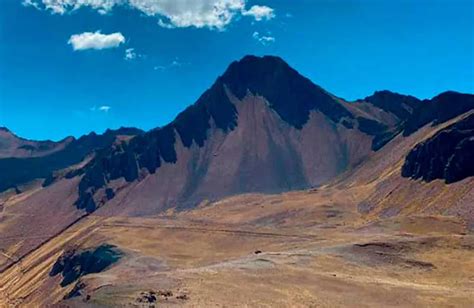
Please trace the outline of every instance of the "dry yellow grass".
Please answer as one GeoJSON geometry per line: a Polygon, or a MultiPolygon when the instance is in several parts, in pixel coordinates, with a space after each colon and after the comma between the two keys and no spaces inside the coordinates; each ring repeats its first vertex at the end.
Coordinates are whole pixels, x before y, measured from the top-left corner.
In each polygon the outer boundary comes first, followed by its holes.
{"type": "Polygon", "coordinates": [[[474,240],[472,234],[465,234],[467,228],[458,218],[424,215],[377,220],[368,224],[356,211],[354,200],[335,188],[313,192],[296,192],[279,195],[246,195],[233,197],[189,211],[145,218],[117,217],[106,218],[89,216],[27,256],[0,276],[0,298],[2,307],[42,307],[48,304],[58,303],[71,288],[60,288],[58,277],[49,277],[48,273],[57,257],[72,243],[85,247],[92,247],[104,242],[117,245],[127,256],[107,271],[83,277],[90,299],[86,303],[80,297],[62,303],[72,306],[140,306],[137,300],[141,292],[149,290],[170,290],[175,295],[169,299],[159,298],[159,305],[201,307],[217,306],[228,307],[327,307],[344,306],[351,307],[412,306],[469,307],[474,305],[472,294],[474,287],[474,240]],[[402,245],[404,250],[387,252],[387,262],[374,251],[354,250],[354,244],[373,243],[402,245]],[[184,294],[188,297],[185,301],[175,297],[184,294]],[[424,268],[424,263],[431,263],[435,268],[424,268]]]}

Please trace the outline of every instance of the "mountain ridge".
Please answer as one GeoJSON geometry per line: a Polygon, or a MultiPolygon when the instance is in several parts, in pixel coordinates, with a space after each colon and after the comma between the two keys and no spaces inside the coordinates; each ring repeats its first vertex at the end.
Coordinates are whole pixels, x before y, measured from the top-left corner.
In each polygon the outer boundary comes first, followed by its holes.
{"type": "MultiPolygon", "coordinates": [[[[144,131],[134,128],[122,128],[115,130],[108,129],[104,133],[99,135],[93,132],[76,139],[72,137],[64,139],[67,142],[52,152],[41,156],[25,157],[8,157],[0,158],[0,170],[4,171],[0,173],[0,192],[10,188],[16,188],[20,185],[25,184],[34,179],[51,177],[53,172],[70,166],[80,162],[95,150],[112,144],[115,140],[117,136],[141,134],[144,131]]],[[[33,147],[44,142],[28,141],[33,147]]],[[[52,144],[57,144],[61,145],[61,142],[57,143],[52,142],[52,144]]]]}
{"type": "MultiPolygon", "coordinates": [[[[364,99],[348,102],[333,95],[300,74],[279,57],[271,56],[245,56],[240,60],[232,62],[222,75],[191,105],[181,112],[167,125],[144,132],[132,128],[114,131],[108,129],[103,136],[126,134],[133,135],[125,140],[106,139],[105,145],[88,147],[82,154],[96,152],[89,162],[64,174],[65,179],[80,176],[79,196],[75,203],[76,207],[91,212],[115,197],[117,188],[108,187],[114,182],[122,178],[128,183],[156,174],[160,167],[177,165],[180,172],[188,175],[182,181],[182,190],[172,197],[173,202],[185,202],[186,198],[193,198],[197,202],[215,194],[210,190],[205,188],[215,175],[213,169],[228,172],[225,167],[229,162],[215,155],[228,147],[241,150],[226,151],[230,160],[239,158],[230,176],[235,178],[226,184],[214,183],[217,187],[223,185],[219,197],[234,193],[258,191],[282,191],[320,185],[361,162],[373,151],[377,151],[399,134],[427,123],[433,116],[441,122],[472,108],[472,96],[451,91],[444,92],[430,100],[420,100],[412,96],[399,94],[386,90],[378,91],[364,99]],[[463,101],[463,105],[444,116],[438,104],[453,97],[463,101]],[[263,185],[250,176],[256,172],[274,172],[276,167],[282,169],[263,185]],[[253,148],[244,147],[245,143],[254,138],[248,128],[250,124],[262,139],[253,141],[253,148]],[[425,115],[421,121],[415,118],[420,114],[425,115]],[[257,104],[249,109],[245,104],[257,104]],[[293,177],[297,172],[302,176],[293,177]],[[312,156],[307,154],[309,148],[312,156]]],[[[37,175],[47,178],[42,185],[49,186],[62,177],[43,173],[37,175]]],[[[74,141],[78,142],[84,138],[95,138],[98,134],[92,133],[74,141]]],[[[69,166],[65,163],[52,169],[69,166]]]]}
{"type": "MultiPolygon", "coordinates": [[[[304,148],[293,149],[294,143],[286,143],[285,150],[278,145],[274,150],[264,150],[265,154],[258,154],[251,151],[245,155],[267,155],[267,160],[281,163],[283,166],[270,168],[282,168],[281,173],[275,177],[282,177],[282,182],[269,182],[267,187],[258,189],[284,191],[284,186],[302,188],[320,184],[348,168],[357,161],[370,154],[371,149],[378,150],[404,129],[405,122],[416,112],[423,112],[422,101],[410,96],[398,94],[386,91],[378,92],[368,99],[369,103],[380,109],[393,113],[398,119],[395,124],[385,124],[376,120],[355,115],[335,97],[300,74],[278,57],[267,56],[261,57],[247,56],[239,61],[233,62],[208,90],[203,93],[194,104],[185,109],[169,124],[102,151],[77,173],[83,175],[79,187],[79,197],[76,202],[77,208],[95,211],[98,206],[97,201],[101,204],[108,202],[112,189],[109,184],[121,178],[129,183],[147,176],[142,174],[141,170],[147,170],[148,174],[154,175],[160,167],[166,164],[174,165],[181,159],[177,153],[177,143],[181,141],[185,151],[194,153],[182,167],[187,175],[181,192],[177,192],[173,202],[186,203],[186,199],[198,193],[203,185],[212,180],[207,178],[215,160],[209,152],[215,152],[207,147],[209,138],[213,139],[215,134],[223,134],[224,142],[234,134],[240,134],[241,117],[248,117],[241,112],[248,109],[241,104],[252,103],[265,104],[257,109],[267,115],[260,124],[258,119],[252,125],[261,125],[266,126],[265,122],[274,122],[273,113],[287,126],[284,135],[293,130],[298,134],[309,124],[310,114],[319,113],[326,124],[314,123],[317,131],[323,131],[334,139],[334,145],[326,144],[325,147],[334,147],[334,158],[332,162],[323,159],[324,163],[334,166],[328,175],[317,181],[313,174],[306,179],[294,178],[282,186],[284,178],[288,179],[292,168],[296,168],[300,174],[319,172],[308,159],[302,161],[304,148]],[[349,146],[353,141],[349,139],[358,140],[362,145],[371,140],[371,147],[360,151],[354,162],[350,163],[348,157],[354,160],[354,145],[349,146]],[[403,111],[392,108],[391,104],[403,105],[403,111]],[[291,160],[298,161],[299,166],[290,164],[291,160]],[[96,192],[105,197],[94,198],[96,192]],[[285,163],[291,169],[285,170],[285,163]],[[283,153],[285,158],[277,156],[283,153]],[[303,171],[312,167],[312,171],[303,171]],[[341,137],[345,135],[353,137],[341,137]]],[[[223,184],[215,183],[214,191],[207,190],[207,195],[197,198],[195,203],[208,197],[226,195],[215,191],[224,190],[228,193],[251,192],[251,188],[239,189],[241,184],[229,183],[230,187],[218,187],[223,184]]],[[[275,126],[266,133],[262,131],[266,146],[274,147],[272,139],[278,138],[275,126]]],[[[249,177],[236,170],[233,176],[237,180],[242,177],[249,177]]],[[[322,159],[324,150],[316,150],[315,159],[322,159]]],[[[251,170],[243,160],[240,170],[251,170]]],[[[305,142],[314,143],[308,135],[305,142]]],[[[232,146],[242,146],[241,142],[232,146]]],[[[252,168],[258,170],[257,164],[252,168]]],[[[226,165],[225,160],[219,163],[226,165]]],[[[261,171],[268,172],[269,168],[261,171]]]]}

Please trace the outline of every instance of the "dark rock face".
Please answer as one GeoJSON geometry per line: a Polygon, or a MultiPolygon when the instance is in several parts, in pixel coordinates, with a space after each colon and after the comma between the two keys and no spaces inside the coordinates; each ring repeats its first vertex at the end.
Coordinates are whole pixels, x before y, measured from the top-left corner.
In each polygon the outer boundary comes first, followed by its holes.
{"type": "Polygon", "coordinates": [[[363,99],[360,99],[354,102],[355,104],[364,102],[372,105],[388,113],[395,115],[398,119],[399,123],[394,127],[388,127],[383,123],[361,117],[357,118],[359,124],[358,126],[361,131],[374,137],[372,144],[372,150],[376,151],[380,149],[397,135],[403,128],[404,122],[409,118],[410,118],[421,102],[420,100],[412,96],[404,95],[385,90],[375,92],[374,94],[363,99]]]}
{"type": "Polygon", "coordinates": [[[54,173],[50,173],[45,179],[42,184],[42,187],[47,187],[54,183],[56,179],[53,174],[54,173]]]}
{"type": "MultiPolygon", "coordinates": [[[[75,172],[72,176],[84,173],[79,185],[79,197],[75,204],[78,209],[86,209],[87,212],[93,212],[97,206],[94,201],[93,196],[98,189],[103,187],[110,181],[123,177],[126,181],[131,182],[137,179],[139,174],[139,169],[143,168],[147,169],[149,173],[153,174],[161,165],[161,160],[170,163],[175,163],[177,158],[174,146],[175,142],[175,136],[173,123],[162,128],[154,130],[142,135],[137,136],[128,142],[124,142],[104,149],[97,152],[96,156],[84,169],[75,172]]],[[[106,193],[108,199],[113,198],[114,194],[113,189],[107,188],[106,193]]],[[[188,142],[192,141],[194,137],[188,140],[188,142]]],[[[193,131],[190,126],[188,131],[193,131]]]]}
{"type": "Polygon", "coordinates": [[[473,109],[474,109],[474,95],[468,94],[463,94],[455,92],[445,92],[429,100],[423,101],[406,122],[403,135],[408,136],[420,128],[427,124],[432,123],[435,125],[445,122],[473,109]]]}
{"type": "Polygon", "coordinates": [[[46,156],[29,158],[10,158],[0,159],[0,192],[10,188],[30,181],[39,178],[47,178],[44,187],[52,183],[53,177],[52,172],[80,162],[85,156],[98,149],[105,147],[109,147],[115,140],[118,135],[133,135],[142,134],[141,130],[133,128],[121,128],[117,130],[107,130],[103,135],[98,135],[94,133],[84,136],[72,142],[62,150],[46,156]]]}
{"type": "Polygon", "coordinates": [[[446,167],[445,176],[447,183],[452,183],[474,175],[474,133],[472,132],[471,137],[463,139],[458,145],[455,149],[453,154],[451,158],[446,167]]]}
{"type": "Polygon", "coordinates": [[[340,104],[328,93],[323,89],[314,84],[308,79],[302,76],[279,57],[267,56],[261,58],[253,56],[246,56],[241,60],[232,63],[222,77],[219,78],[231,91],[235,95],[241,100],[249,90],[252,94],[262,96],[266,98],[270,104],[270,107],[276,111],[284,121],[299,129],[308,121],[310,110],[317,110],[321,112],[334,122],[338,124],[344,117],[353,118],[353,115],[340,104]]]}
{"type": "Polygon", "coordinates": [[[474,95],[451,92],[445,92],[437,96],[430,100],[420,100],[412,96],[403,95],[384,90],[376,92],[374,94],[356,102],[367,102],[397,116],[401,121],[399,126],[394,130],[385,130],[381,127],[370,127],[366,125],[370,124],[362,118],[362,122],[359,120],[359,128],[368,134],[373,135],[374,137],[372,149],[377,150],[382,147],[400,132],[403,131],[403,136],[408,136],[422,127],[430,123],[436,125],[445,122],[474,108],[474,95]]]}
{"type": "Polygon", "coordinates": [[[124,255],[114,246],[105,244],[93,249],[82,251],[71,250],[66,252],[61,256],[58,259],[53,266],[49,274],[51,276],[55,276],[61,273],[63,278],[60,284],[63,287],[77,281],[81,277],[93,273],[98,273],[103,271],[116,262],[124,255]]]}
{"type": "Polygon", "coordinates": [[[402,176],[417,179],[421,178],[427,182],[437,179],[445,179],[446,183],[452,183],[474,175],[474,115],[471,115],[466,118],[442,130],[435,135],[424,142],[417,145],[407,156],[402,169],[402,176]]]}
{"type": "Polygon", "coordinates": [[[203,146],[207,136],[207,131],[210,127],[209,120],[212,118],[218,128],[226,132],[232,130],[237,124],[237,112],[235,107],[230,101],[226,92],[226,87],[222,81],[218,79],[213,86],[202,95],[195,104],[189,107],[177,116],[171,125],[176,129],[180,136],[183,143],[186,147],[190,147],[193,140],[199,147],[203,146]]]}
{"type": "Polygon", "coordinates": [[[374,120],[361,117],[357,117],[356,119],[358,123],[358,129],[363,132],[369,135],[374,136],[372,143],[372,150],[376,151],[382,147],[396,135],[398,131],[392,131],[384,124],[374,120]]]}

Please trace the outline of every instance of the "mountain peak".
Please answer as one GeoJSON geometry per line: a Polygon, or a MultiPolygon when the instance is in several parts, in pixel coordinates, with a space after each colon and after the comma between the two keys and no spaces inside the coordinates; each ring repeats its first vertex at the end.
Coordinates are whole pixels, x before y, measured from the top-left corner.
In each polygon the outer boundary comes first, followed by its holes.
{"type": "Polygon", "coordinates": [[[433,123],[434,125],[442,123],[454,118],[464,113],[474,109],[474,95],[470,94],[465,94],[452,91],[446,91],[434,97],[430,100],[426,100],[416,109],[414,115],[406,122],[404,135],[409,135],[428,123],[433,123]]]}
{"type": "Polygon", "coordinates": [[[222,76],[217,80],[225,85],[237,98],[242,99],[250,92],[254,95],[263,96],[268,102],[271,108],[275,110],[284,121],[297,128],[301,129],[308,120],[310,111],[313,110],[319,111],[325,115],[336,124],[344,117],[352,117],[352,115],[347,109],[334,99],[334,96],[315,84],[292,68],[281,58],[274,56],[266,56],[260,57],[248,55],[238,61],[233,62],[222,76]]]}
{"type": "Polygon", "coordinates": [[[222,78],[228,81],[241,82],[245,80],[243,78],[248,79],[249,75],[257,75],[260,77],[267,75],[288,73],[291,71],[295,72],[282,58],[275,56],[271,56],[267,55],[262,57],[251,55],[246,55],[241,59],[237,61],[232,62],[224,73],[221,78],[222,78]]]}
{"type": "Polygon", "coordinates": [[[439,94],[432,98],[432,102],[433,101],[441,102],[453,99],[461,98],[466,98],[470,96],[472,97],[474,95],[469,94],[465,94],[458,92],[450,90],[449,90],[439,94]]]}
{"type": "Polygon", "coordinates": [[[392,113],[396,115],[399,119],[404,120],[411,116],[416,108],[417,108],[421,101],[415,97],[409,95],[405,95],[389,91],[387,90],[375,91],[371,96],[368,96],[363,99],[357,100],[357,102],[366,102],[371,104],[381,109],[392,113]]]}
{"type": "Polygon", "coordinates": [[[229,66],[228,71],[236,67],[241,66],[267,66],[270,70],[274,70],[276,65],[283,65],[290,69],[290,66],[281,58],[277,56],[267,55],[263,56],[247,55],[239,60],[232,62],[229,66]]]}

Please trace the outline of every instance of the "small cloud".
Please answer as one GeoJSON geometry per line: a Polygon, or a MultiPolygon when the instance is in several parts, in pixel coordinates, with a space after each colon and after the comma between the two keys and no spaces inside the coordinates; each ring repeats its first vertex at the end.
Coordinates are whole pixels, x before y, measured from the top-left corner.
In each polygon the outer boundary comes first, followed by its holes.
{"type": "Polygon", "coordinates": [[[175,58],[174,60],[167,65],[158,65],[153,67],[154,71],[155,70],[163,71],[171,68],[183,67],[182,66],[189,64],[189,63],[179,61],[179,58],[175,58]]]}
{"type": "Polygon", "coordinates": [[[252,37],[263,45],[266,46],[276,41],[275,37],[271,36],[270,37],[270,33],[267,33],[267,35],[260,35],[260,33],[258,32],[254,32],[252,36],[252,37]]]}
{"type": "Polygon", "coordinates": [[[260,21],[264,19],[269,20],[275,17],[274,11],[275,10],[267,6],[254,5],[248,10],[244,10],[242,11],[242,15],[247,16],[253,16],[256,21],[260,21]]]}
{"type": "Polygon", "coordinates": [[[158,21],[158,25],[161,27],[168,29],[172,29],[177,27],[176,26],[170,23],[168,23],[162,19],[159,19],[158,21]]]}
{"type": "Polygon", "coordinates": [[[106,105],[102,105],[104,106],[101,106],[97,109],[100,111],[102,111],[106,113],[111,109],[111,107],[106,105]]]}
{"type": "Polygon", "coordinates": [[[287,18],[293,18],[293,14],[289,13],[286,13],[285,16],[287,18]]]}
{"type": "Polygon", "coordinates": [[[173,60],[170,65],[172,67],[180,67],[184,64],[182,63],[177,60],[173,60]]]}
{"type": "Polygon", "coordinates": [[[125,54],[124,59],[129,61],[133,60],[137,58],[137,54],[134,50],[134,48],[129,48],[125,50],[125,54]]]}
{"type": "Polygon", "coordinates": [[[108,113],[111,108],[111,106],[106,105],[102,105],[98,107],[94,105],[94,106],[88,109],[92,112],[100,111],[103,112],[108,113]]]}
{"type": "Polygon", "coordinates": [[[80,34],[76,34],[72,35],[68,41],[68,44],[72,45],[72,46],[75,51],[82,50],[93,49],[98,50],[117,47],[121,44],[125,42],[124,36],[119,32],[108,34],[103,34],[99,31],[93,32],[85,32],[80,34]]]}
{"type": "Polygon", "coordinates": [[[147,56],[143,54],[141,54],[135,51],[135,48],[127,48],[125,51],[124,59],[128,61],[130,61],[141,58],[146,58],[147,56]]]}
{"type": "Polygon", "coordinates": [[[41,9],[38,3],[36,2],[31,1],[33,0],[24,0],[22,3],[22,5],[26,7],[31,6],[39,10],[41,10],[41,9]]]}

